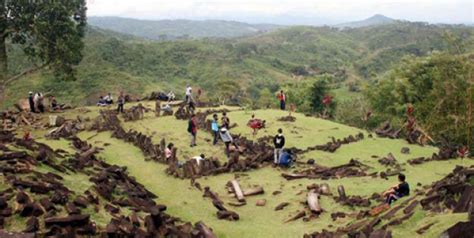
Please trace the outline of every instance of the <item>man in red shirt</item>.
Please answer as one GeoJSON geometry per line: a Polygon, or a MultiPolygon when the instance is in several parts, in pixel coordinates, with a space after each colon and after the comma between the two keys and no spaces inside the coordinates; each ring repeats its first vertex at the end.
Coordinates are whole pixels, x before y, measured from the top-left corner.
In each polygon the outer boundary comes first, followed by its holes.
{"type": "Polygon", "coordinates": [[[278,95],[278,98],[280,102],[280,108],[281,110],[285,110],[286,106],[286,96],[283,90],[282,89],[278,95]]]}

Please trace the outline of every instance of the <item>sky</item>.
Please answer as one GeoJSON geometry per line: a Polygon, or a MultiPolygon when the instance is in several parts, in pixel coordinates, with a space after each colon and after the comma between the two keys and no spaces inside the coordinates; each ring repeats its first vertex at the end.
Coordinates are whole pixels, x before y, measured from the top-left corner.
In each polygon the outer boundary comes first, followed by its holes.
{"type": "Polygon", "coordinates": [[[461,23],[474,24],[474,0],[337,0],[225,0],[87,0],[89,16],[114,16],[153,20],[166,19],[185,19],[202,20],[207,19],[234,20],[252,23],[301,24],[315,25],[322,24],[333,24],[364,19],[376,14],[381,14],[392,18],[413,21],[420,21],[434,23],[447,23],[452,24],[461,23]]]}

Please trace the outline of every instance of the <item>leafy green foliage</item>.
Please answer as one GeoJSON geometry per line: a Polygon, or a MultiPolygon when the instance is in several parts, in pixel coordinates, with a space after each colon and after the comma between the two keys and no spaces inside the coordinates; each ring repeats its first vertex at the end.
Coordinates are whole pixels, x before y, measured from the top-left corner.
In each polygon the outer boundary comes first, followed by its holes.
{"type": "Polygon", "coordinates": [[[453,55],[437,53],[424,58],[406,58],[401,65],[392,72],[383,80],[371,86],[367,91],[367,95],[374,110],[390,117],[397,117],[401,122],[408,103],[415,106],[415,115],[420,125],[437,139],[446,138],[455,143],[466,144],[468,140],[468,131],[474,131],[473,125],[469,125],[468,106],[473,102],[474,98],[469,98],[469,90],[473,90],[471,74],[474,68],[471,56],[453,55]]]}
{"type": "MultiPolygon", "coordinates": [[[[36,79],[50,80],[51,73],[44,71],[10,87],[7,93],[8,105],[23,96],[16,92],[39,91],[52,91],[62,101],[77,105],[93,103],[99,95],[109,92],[116,93],[123,90],[127,93],[139,96],[158,90],[173,90],[180,98],[186,82],[201,88],[208,93],[210,100],[218,100],[222,95],[213,94],[220,88],[215,86],[219,83],[234,81],[230,85],[238,90],[228,90],[234,94],[225,96],[229,100],[247,105],[253,108],[259,107],[260,91],[265,87],[272,93],[272,102],[278,89],[284,88],[297,92],[296,97],[289,94],[289,103],[295,103],[299,111],[312,112],[307,98],[309,85],[305,83],[326,74],[333,78],[329,85],[331,89],[342,87],[348,82],[358,83],[364,77],[375,78],[384,74],[398,61],[413,51],[397,50],[406,46],[408,39],[414,52],[419,48],[419,56],[429,53],[430,45],[438,45],[436,49],[447,50],[449,45],[444,43],[443,32],[449,30],[455,39],[463,39],[472,38],[472,29],[463,27],[420,25],[413,23],[397,23],[392,25],[346,30],[324,27],[290,27],[264,34],[238,39],[209,39],[156,42],[93,27],[87,28],[85,40],[84,58],[77,68],[77,83],[69,82],[58,88],[53,88],[51,83],[34,84],[29,80],[36,79]],[[407,36],[389,40],[400,31],[407,36]],[[367,72],[359,70],[365,67],[367,72]]],[[[15,71],[21,71],[20,66],[27,68],[28,64],[19,52],[20,46],[9,44],[10,53],[9,65],[15,65],[15,71]]],[[[339,101],[337,93],[335,100],[339,101]]]]}
{"type": "MultiPolygon", "coordinates": [[[[86,23],[86,6],[84,0],[78,0],[62,2],[63,1],[29,1],[21,0],[19,1],[7,1],[1,7],[0,29],[1,43],[5,44],[5,39],[9,38],[13,43],[23,45],[26,55],[39,59],[54,69],[55,75],[66,78],[73,78],[74,74],[73,65],[79,64],[82,58],[83,43],[81,39],[84,35],[84,30],[86,23]]],[[[6,54],[1,60],[7,61],[6,54]]]]}

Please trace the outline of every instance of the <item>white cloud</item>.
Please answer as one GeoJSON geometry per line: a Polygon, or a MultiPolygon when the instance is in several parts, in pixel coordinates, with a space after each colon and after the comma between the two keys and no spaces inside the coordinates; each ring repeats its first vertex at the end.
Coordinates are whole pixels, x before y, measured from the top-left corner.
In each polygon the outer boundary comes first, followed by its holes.
{"type": "Polygon", "coordinates": [[[273,17],[316,17],[344,21],[362,19],[378,13],[386,15],[394,18],[421,21],[456,23],[461,22],[473,22],[473,0],[346,0],[245,0],[241,1],[235,0],[133,0],[88,0],[89,15],[98,16],[117,16],[147,19],[185,18],[194,19],[234,19],[243,20],[247,18],[256,20],[260,19],[264,20],[273,17]]]}

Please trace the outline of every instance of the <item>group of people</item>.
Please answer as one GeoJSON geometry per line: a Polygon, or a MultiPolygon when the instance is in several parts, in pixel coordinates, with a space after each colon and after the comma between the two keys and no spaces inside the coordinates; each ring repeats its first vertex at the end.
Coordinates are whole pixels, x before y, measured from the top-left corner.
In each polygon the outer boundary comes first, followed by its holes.
{"type": "MultiPolygon", "coordinates": [[[[29,93],[28,100],[30,111],[34,113],[44,113],[46,110],[45,100],[45,96],[41,93],[40,92],[36,93],[34,93],[30,91],[29,93]]],[[[50,95],[48,98],[49,102],[49,106],[51,111],[58,111],[63,109],[64,105],[65,104],[59,104],[56,99],[55,96],[50,95]]]]}
{"type": "Polygon", "coordinates": [[[112,105],[113,103],[113,98],[111,94],[112,93],[109,93],[105,96],[100,96],[99,98],[99,102],[98,100],[97,106],[105,106],[112,105]]]}
{"type": "MultiPolygon", "coordinates": [[[[100,96],[98,101],[97,106],[109,106],[115,103],[111,94],[112,93],[109,93],[105,96],[100,96]]],[[[125,101],[125,97],[123,93],[124,92],[120,92],[119,96],[117,100],[117,112],[119,113],[123,113],[124,109],[125,101]]]]}
{"type": "MultiPolygon", "coordinates": [[[[239,150],[239,147],[233,138],[229,131],[230,129],[230,120],[226,112],[222,112],[221,122],[219,126],[219,119],[217,114],[213,114],[213,118],[211,122],[211,128],[213,135],[213,145],[216,145],[220,138],[225,145],[225,154],[229,159],[232,145],[234,146],[235,150],[239,150]]],[[[194,147],[197,146],[196,141],[197,132],[198,128],[196,116],[197,115],[193,114],[188,122],[188,132],[191,137],[191,142],[190,147],[194,147]]]]}

